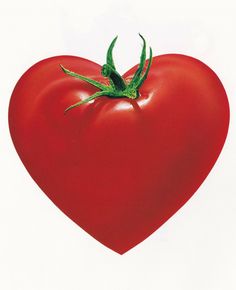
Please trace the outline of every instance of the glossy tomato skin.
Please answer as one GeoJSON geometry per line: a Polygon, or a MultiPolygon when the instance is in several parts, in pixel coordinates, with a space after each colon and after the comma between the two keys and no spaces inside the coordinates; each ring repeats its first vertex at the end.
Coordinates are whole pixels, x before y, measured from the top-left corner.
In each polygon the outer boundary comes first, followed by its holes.
{"type": "MultiPolygon", "coordinates": [[[[105,83],[100,74],[101,69],[99,65],[79,57],[61,56],[46,59],[34,65],[20,79],[13,92],[9,109],[9,123],[11,135],[18,154],[32,177],[52,201],[71,219],[100,242],[121,255],[142,241],[157,229],[179,209],[194,193],[204,180],[216,161],[225,141],[229,120],[229,108],[226,93],[216,74],[203,63],[193,58],[182,55],[170,54],[155,57],[148,78],[140,89],[140,97],[135,100],[102,97],[74,109],[64,114],[65,109],[76,102],[93,94],[96,89],[82,81],[64,74],[58,64],[78,73],[105,83]]],[[[123,76],[128,81],[138,67],[134,67],[123,76]]]]}

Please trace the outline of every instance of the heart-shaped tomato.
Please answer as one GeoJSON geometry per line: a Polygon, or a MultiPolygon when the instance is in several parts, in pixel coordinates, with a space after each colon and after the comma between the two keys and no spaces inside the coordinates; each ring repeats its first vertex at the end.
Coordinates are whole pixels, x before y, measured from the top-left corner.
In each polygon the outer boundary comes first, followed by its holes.
{"type": "MultiPolygon", "coordinates": [[[[50,199],[71,219],[101,243],[121,254],[127,251],[145,239],[173,215],[194,193],[204,180],[215,163],[222,148],[227,134],[229,119],[229,109],[226,93],[219,79],[211,69],[197,59],[179,54],[169,54],[154,57],[147,79],[136,90],[137,95],[111,97],[105,94],[87,103],[87,98],[99,91],[97,87],[77,77],[73,77],[73,71],[95,80],[111,89],[121,81],[118,75],[109,75],[114,82],[110,87],[108,79],[101,76],[101,66],[88,60],[73,56],[59,56],[46,59],[32,66],[19,80],[12,94],[9,111],[9,123],[11,135],[18,154],[31,176],[50,199]],[[64,110],[69,107],[70,110],[65,115],[64,110]],[[61,70],[60,64],[67,68],[61,70]]],[[[139,66],[135,66],[121,78],[127,86],[130,82],[139,66]]],[[[115,65],[110,58],[110,66],[115,65]]],[[[142,77],[139,69],[139,79],[142,77]]]]}

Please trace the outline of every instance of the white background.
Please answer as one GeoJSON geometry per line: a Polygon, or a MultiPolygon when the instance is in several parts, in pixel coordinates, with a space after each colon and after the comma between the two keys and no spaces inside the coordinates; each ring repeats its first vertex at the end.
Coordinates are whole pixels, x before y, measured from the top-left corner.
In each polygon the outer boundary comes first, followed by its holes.
{"type": "Polygon", "coordinates": [[[45,1],[9,1],[1,2],[0,13],[0,166],[1,173],[0,212],[0,289],[7,290],[188,290],[236,290],[236,187],[235,183],[236,159],[236,93],[236,32],[235,1],[180,0],[176,1],[128,0],[110,1],[106,0],[90,1],[73,0],[45,1]],[[23,72],[34,63],[46,57],[62,54],[78,55],[103,64],[107,47],[115,35],[120,35],[115,50],[115,58],[121,73],[139,61],[141,43],[137,32],[142,33],[152,47],[155,55],[172,52],[188,54],[200,59],[209,65],[219,76],[227,91],[231,108],[231,121],[228,139],[220,157],[211,173],[192,199],[162,227],[145,241],[127,253],[121,256],[101,245],[60,212],[48,199],[32,180],[21,163],[14,149],[9,135],[7,119],[8,104],[13,87],[23,72]]]}

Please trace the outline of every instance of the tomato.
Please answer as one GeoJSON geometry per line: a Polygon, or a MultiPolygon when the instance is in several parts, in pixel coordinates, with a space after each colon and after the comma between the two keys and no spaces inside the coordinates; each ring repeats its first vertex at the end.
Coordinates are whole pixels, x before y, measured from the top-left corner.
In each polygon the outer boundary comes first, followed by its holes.
{"type": "MultiPolygon", "coordinates": [[[[177,54],[167,54],[152,58],[146,79],[136,91],[137,95],[128,97],[101,95],[88,103],[86,99],[99,91],[97,87],[74,76],[72,71],[95,80],[105,86],[109,86],[109,79],[101,75],[101,66],[83,58],[72,56],[56,56],[41,61],[32,66],[19,80],[12,94],[9,109],[9,123],[10,131],[16,150],[29,173],[45,194],[72,220],[101,243],[120,254],[124,253],[145,239],[155,231],[189,200],[207,176],[218,158],[226,138],[229,121],[229,107],[225,90],[216,74],[207,66],[198,60],[188,56],[177,54]]],[[[126,84],[130,82],[139,67],[135,66],[122,76],[126,84]]],[[[112,59],[108,60],[111,67],[115,67],[112,59]]],[[[141,62],[145,60],[144,53],[141,57],[141,62]]]]}

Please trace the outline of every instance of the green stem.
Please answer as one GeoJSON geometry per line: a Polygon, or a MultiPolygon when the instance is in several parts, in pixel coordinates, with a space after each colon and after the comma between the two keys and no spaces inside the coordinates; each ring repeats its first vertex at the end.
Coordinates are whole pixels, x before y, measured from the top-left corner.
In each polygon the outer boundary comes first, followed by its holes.
{"type": "Polygon", "coordinates": [[[63,72],[69,75],[82,80],[102,90],[106,89],[106,86],[96,81],[83,76],[69,70],[64,67],[60,64],[61,69],[62,67],[63,72]]]}
{"type": "Polygon", "coordinates": [[[139,80],[144,68],[146,57],[146,42],[142,35],[140,34],[139,34],[143,41],[143,47],[140,59],[140,63],[138,68],[134,75],[132,81],[131,79],[130,85],[135,85],[138,81],[139,80]]]}
{"type": "Polygon", "coordinates": [[[100,90],[91,96],[86,99],[76,103],[72,105],[65,110],[65,113],[70,110],[81,105],[86,103],[92,100],[102,96],[107,96],[111,98],[120,98],[125,97],[131,99],[135,99],[139,97],[139,89],[143,83],[146,79],[150,70],[152,62],[152,50],[150,47],[150,55],[147,67],[144,73],[145,66],[146,54],[146,41],[140,33],[139,35],[143,41],[143,45],[142,52],[140,58],[140,63],[137,70],[134,75],[131,81],[127,84],[120,74],[116,70],[113,58],[112,52],[117,39],[117,37],[112,41],[109,47],[107,52],[106,63],[102,68],[101,74],[105,77],[109,79],[110,85],[105,85],[92,79],[86,77],[69,70],[64,67],[65,66],[60,65],[64,73],[68,75],[82,80],[92,85],[100,90]]]}
{"type": "Polygon", "coordinates": [[[108,64],[104,64],[102,68],[102,75],[105,77],[109,78],[109,80],[114,89],[118,91],[124,91],[126,89],[126,85],[125,82],[118,72],[110,65],[108,64]]]}
{"type": "Polygon", "coordinates": [[[83,104],[87,103],[92,100],[103,95],[104,95],[105,91],[101,91],[103,92],[98,92],[92,95],[86,99],[72,105],[68,107],[65,111],[65,113],[70,110],[83,104]]]}
{"type": "Polygon", "coordinates": [[[142,85],[143,83],[146,79],[150,70],[152,62],[152,50],[150,46],[150,53],[148,65],[146,70],[143,76],[138,80],[137,85],[137,89],[139,89],[142,85]]]}
{"type": "Polygon", "coordinates": [[[113,49],[117,40],[118,36],[116,36],[110,45],[107,52],[107,59],[106,57],[107,64],[108,64],[115,70],[116,70],[113,58],[113,53],[112,55],[113,49]]]}

